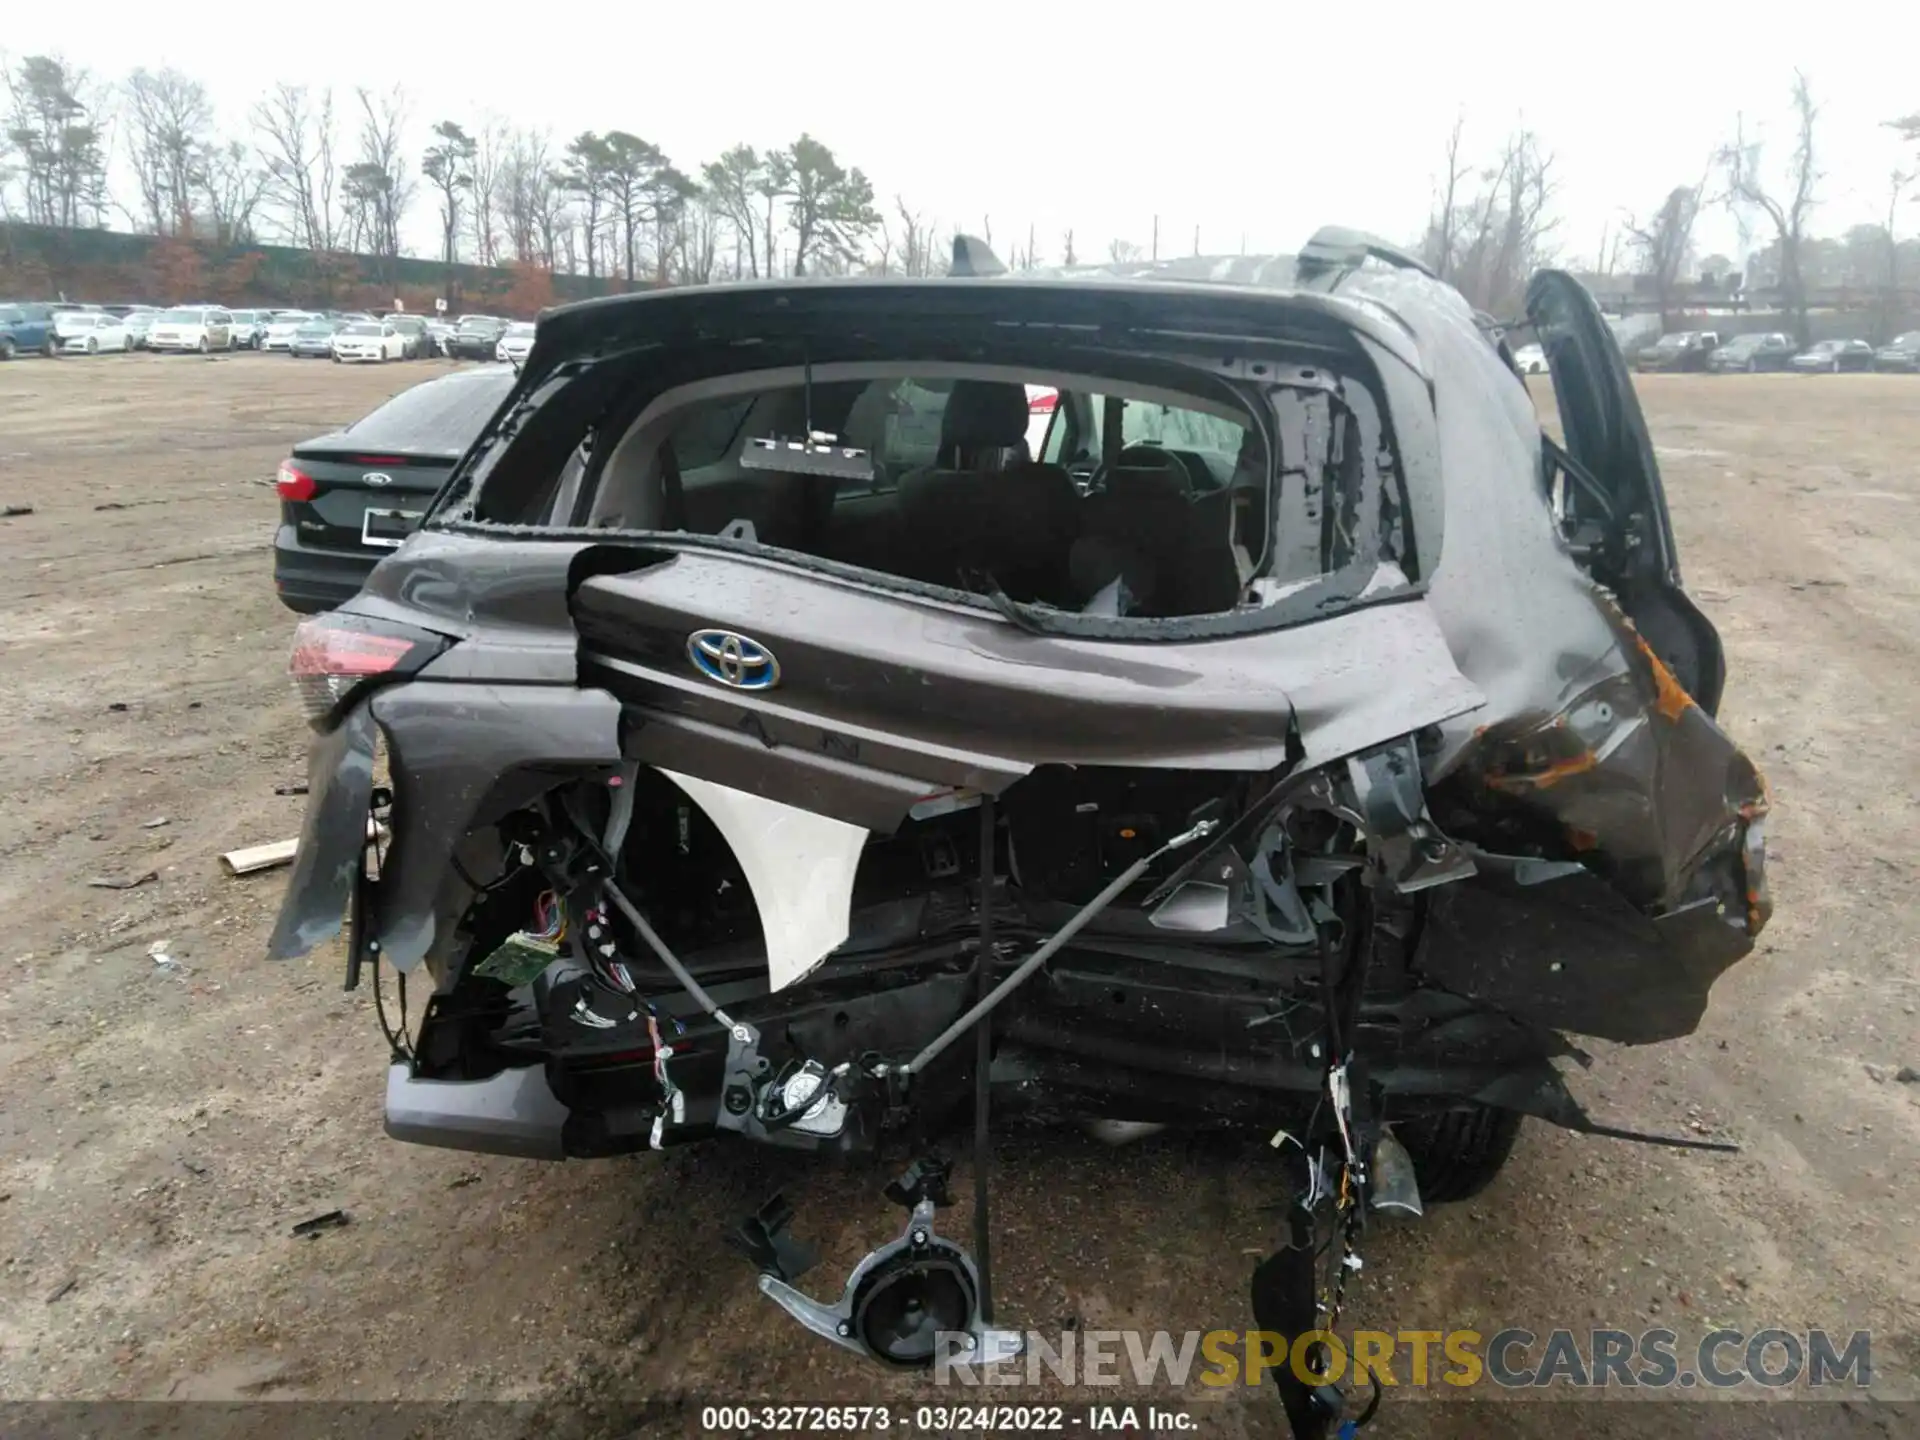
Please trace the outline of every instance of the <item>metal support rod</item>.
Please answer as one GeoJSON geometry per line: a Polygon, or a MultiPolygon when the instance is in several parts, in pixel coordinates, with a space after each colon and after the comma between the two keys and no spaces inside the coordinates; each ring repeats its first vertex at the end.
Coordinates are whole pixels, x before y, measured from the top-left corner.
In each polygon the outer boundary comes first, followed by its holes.
{"type": "Polygon", "coordinates": [[[607,894],[662,962],[703,1010],[730,1030],[733,1022],[664,943],[641,913],[624,895],[611,879],[603,882],[607,894]]]}
{"type": "MultiPolygon", "coordinates": [[[[974,1248],[979,1284],[978,1308],[983,1323],[993,1322],[990,1244],[989,1177],[991,1161],[989,1130],[992,1027],[990,1018],[983,1016],[975,1030],[976,1038],[974,1114],[974,1248]]],[[[985,1001],[990,981],[993,956],[993,886],[995,867],[995,799],[991,793],[983,793],[980,806],[979,901],[980,909],[975,994],[976,1002],[985,1001]]]]}
{"type": "Polygon", "coordinates": [[[1134,862],[987,995],[954,1022],[902,1068],[907,1075],[918,1074],[983,1017],[987,1015],[1124,892],[1152,865],[1169,853],[1216,829],[1217,821],[1207,820],[1180,834],[1155,851],[1134,862]]]}

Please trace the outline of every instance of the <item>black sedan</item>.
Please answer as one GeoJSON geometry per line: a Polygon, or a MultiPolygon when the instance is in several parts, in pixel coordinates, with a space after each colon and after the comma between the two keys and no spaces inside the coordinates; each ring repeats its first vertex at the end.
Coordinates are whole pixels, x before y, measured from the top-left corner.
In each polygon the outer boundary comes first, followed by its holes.
{"type": "Polygon", "coordinates": [[[1875,352],[1873,368],[1880,371],[1911,373],[1920,372],[1920,331],[1910,331],[1897,336],[1885,346],[1875,352]]]}
{"type": "Polygon", "coordinates": [[[1717,333],[1688,331],[1665,334],[1652,345],[1640,351],[1635,360],[1635,369],[1642,371],[1703,371],[1707,369],[1710,357],[1719,344],[1717,333]]]}
{"type": "Polygon", "coordinates": [[[1865,340],[1822,340],[1792,358],[1791,365],[1795,372],[1812,373],[1872,370],[1875,364],[1875,352],[1865,340]]]}
{"type": "Polygon", "coordinates": [[[450,357],[490,361],[496,359],[496,347],[508,328],[507,320],[485,316],[469,315],[463,317],[446,340],[446,352],[450,357]]]}
{"type": "Polygon", "coordinates": [[[1783,371],[1788,369],[1796,349],[1793,339],[1782,332],[1744,334],[1736,336],[1711,353],[1708,359],[1708,368],[1711,373],[1783,371]]]}
{"type": "Polygon", "coordinates": [[[362,419],[337,432],[298,444],[279,468],[277,486],[282,511],[274,546],[274,582],[282,603],[301,614],[327,610],[352,597],[379,559],[405,541],[454,463],[472,442],[514,383],[512,367],[492,366],[450,374],[407,389],[362,419]]]}

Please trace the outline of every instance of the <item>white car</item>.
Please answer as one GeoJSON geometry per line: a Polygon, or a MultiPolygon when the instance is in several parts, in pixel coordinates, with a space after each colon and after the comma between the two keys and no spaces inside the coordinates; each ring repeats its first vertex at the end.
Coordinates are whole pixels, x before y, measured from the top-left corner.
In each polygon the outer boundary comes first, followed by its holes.
{"type": "Polygon", "coordinates": [[[54,317],[53,328],[61,353],[94,355],[106,351],[124,352],[132,348],[129,330],[121,319],[105,312],[87,311],[58,312],[54,317]]]}
{"type": "Polygon", "coordinates": [[[495,347],[495,357],[497,361],[518,365],[524,362],[534,343],[536,328],[535,324],[526,322],[510,323],[495,347]]]}
{"type": "Polygon", "coordinates": [[[197,351],[204,354],[214,351],[225,351],[234,348],[231,316],[227,310],[209,307],[178,307],[167,310],[155,319],[147,334],[147,347],[154,350],[197,351]]]}
{"type": "Polygon", "coordinates": [[[394,326],[380,321],[364,320],[346,325],[332,336],[332,357],[335,362],[353,362],[362,361],[381,362],[405,358],[406,339],[394,326]]]}
{"type": "Polygon", "coordinates": [[[290,351],[295,334],[303,324],[318,317],[308,312],[296,310],[275,311],[264,329],[261,347],[264,351],[290,351]]]}
{"type": "Polygon", "coordinates": [[[1542,346],[1538,344],[1528,344],[1520,347],[1513,352],[1514,363],[1522,375],[1547,373],[1547,364],[1542,346]]]}

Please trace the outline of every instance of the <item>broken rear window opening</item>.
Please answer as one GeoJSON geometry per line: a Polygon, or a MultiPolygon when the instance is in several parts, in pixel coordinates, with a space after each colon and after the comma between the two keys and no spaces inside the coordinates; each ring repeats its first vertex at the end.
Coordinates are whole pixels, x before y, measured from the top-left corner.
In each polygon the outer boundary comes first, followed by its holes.
{"type": "Polygon", "coordinates": [[[452,502],[433,523],[647,540],[649,547],[714,547],[830,569],[884,588],[929,590],[992,607],[1027,629],[1150,639],[1158,622],[1182,621],[1180,634],[1265,628],[1408,592],[1418,576],[1403,469],[1384,407],[1363,369],[1141,353],[1064,367],[1060,356],[980,360],[820,361],[718,373],[649,393],[606,383],[620,360],[602,360],[522,403],[499,440],[478,457],[473,498],[452,502]],[[575,388],[605,393],[601,414],[571,397],[575,388]],[[1036,411],[1028,396],[1057,395],[1036,411]]]}

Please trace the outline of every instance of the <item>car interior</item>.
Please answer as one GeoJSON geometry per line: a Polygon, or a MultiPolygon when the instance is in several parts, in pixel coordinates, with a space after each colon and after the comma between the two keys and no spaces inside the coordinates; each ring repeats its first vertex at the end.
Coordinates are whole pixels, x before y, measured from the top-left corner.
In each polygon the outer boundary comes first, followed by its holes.
{"type": "Polygon", "coordinates": [[[573,523],[713,534],[790,550],[915,581],[1091,614],[1164,617],[1220,613],[1240,604],[1263,547],[1269,469],[1260,430],[1222,401],[1144,389],[1106,395],[1046,384],[1059,395],[1036,446],[1028,384],[1016,379],[890,375],[872,379],[830,380],[699,400],[658,423],[635,426],[654,437],[637,456],[623,440],[595,492],[584,496],[573,523]],[[870,474],[784,473],[742,461],[755,439],[811,435],[870,456],[870,474]]]}

